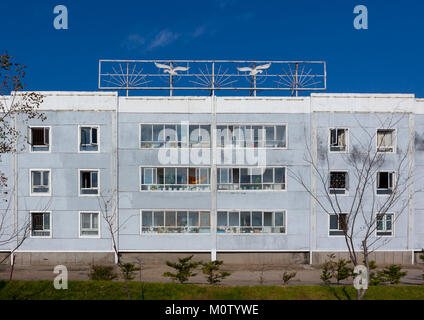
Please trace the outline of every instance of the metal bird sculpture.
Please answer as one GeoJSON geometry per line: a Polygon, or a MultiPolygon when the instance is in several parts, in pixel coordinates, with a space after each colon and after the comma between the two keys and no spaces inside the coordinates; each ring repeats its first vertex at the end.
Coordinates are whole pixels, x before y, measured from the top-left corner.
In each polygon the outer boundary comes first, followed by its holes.
{"type": "Polygon", "coordinates": [[[237,67],[238,71],[245,72],[249,72],[249,75],[254,76],[259,73],[261,73],[264,71],[262,70],[268,69],[271,65],[271,63],[266,64],[260,65],[259,65],[255,67],[251,68],[252,67],[237,67]]]}
{"type": "Polygon", "coordinates": [[[173,76],[176,75],[178,75],[177,71],[185,71],[189,70],[189,67],[183,67],[179,66],[177,67],[173,67],[170,65],[161,64],[156,62],[155,63],[156,67],[157,67],[160,69],[164,69],[163,71],[164,73],[168,73],[173,76]]]}

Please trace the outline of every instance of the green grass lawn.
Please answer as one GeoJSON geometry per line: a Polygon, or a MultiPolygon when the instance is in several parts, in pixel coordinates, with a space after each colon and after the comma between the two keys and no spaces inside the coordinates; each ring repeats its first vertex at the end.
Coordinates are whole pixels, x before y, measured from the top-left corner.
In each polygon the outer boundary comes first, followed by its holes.
{"type": "MultiPolygon", "coordinates": [[[[163,283],[144,283],[144,299],[155,300],[189,300],[193,299],[202,300],[252,300],[256,299],[265,300],[320,300],[355,299],[355,292],[352,287],[336,286],[332,287],[318,286],[291,286],[287,287],[275,286],[254,286],[234,287],[163,283]]],[[[127,299],[127,294],[123,282],[109,281],[69,281],[67,290],[55,290],[52,281],[0,281],[0,300],[53,299],[63,299],[68,300],[75,299],[94,300],[105,299],[112,300],[127,299]]],[[[424,286],[378,286],[369,288],[364,299],[393,300],[424,300],[424,286]]],[[[129,282],[128,285],[132,299],[142,299],[142,284],[138,282],[129,282]]]]}

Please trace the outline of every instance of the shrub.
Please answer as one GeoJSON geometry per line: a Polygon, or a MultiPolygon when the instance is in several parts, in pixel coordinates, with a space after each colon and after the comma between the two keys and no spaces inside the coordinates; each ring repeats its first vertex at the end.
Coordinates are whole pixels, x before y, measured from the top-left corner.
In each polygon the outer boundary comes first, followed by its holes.
{"type": "Polygon", "coordinates": [[[347,266],[352,262],[344,259],[340,259],[336,262],[334,262],[334,276],[336,279],[338,285],[342,280],[343,280],[347,279],[352,276],[353,272],[353,268],[347,266]]]}
{"type": "Polygon", "coordinates": [[[165,277],[169,277],[173,280],[175,281],[179,281],[180,283],[184,283],[188,281],[190,277],[197,275],[191,271],[195,269],[203,262],[190,262],[194,255],[192,255],[184,258],[178,258],[179,263],[175,263],[168,261],[166,261],[166,265],[175,269],[176,273],[167,272],[163,273],[164,278],[165,277]]]}
{"type": "Polygon", "coordinates": [[[126,263],[124,264],[120,264],[119,266],[124,279],[127,280],[133,280],[135,277],[135,273],[141,269],[139,267],[135,267],[135,265],[131,263],[126,263]]]}
{"type": "Polygon", "coordinates": [[[290,280],[296,276],[297,272],[287,272],[285,271],[282,276],[283,284],[284,285],[286,285],[290,280]]]}
{"type": "Polygon", "coordinates": [[[206,263],[202,263],[202,272],[207,276],[206,278],[208,283],[212,285],[217,284],[227,277],[231,275],[231,273],[223,271],[219,271],[220,268],[223,263],[223,261],[217,260],[206,263]]]}
{"type": "Polygon", "coordinates": [[[401,271],[402,267],[401,265],[394,265],[394,264],[387,267],[385,267],[381,272],[380,270],[379,274],[382,280],[382,282],[388,282],[391,284],[399,284],[401,278],[407,275],[407,272],[403,272],[401,271]]]}
{"type": "Polygon", "coordinates": [[[328,255],[329,259],[322,265],[322,272],[320,278],[324,283],[326,285],[330,285],[331,283],[331,279],[333,278],[334,274],[334,261],[335,255],[333,254],[328,255]]]}
{"type": "MultiPolygon", "coordinates": [[[[373,261],[369,261],[369,270],[370,272],[369,277],[370,281],[369,284],[375,286],[379,285],[382,281],[381,274],[380,272],[374,272],[377,268],[376,262],[372,260],[373,261]]],[[[365,266],[365,261],[363,263],[365,266]]]]}
{"type": "Polygon", "coordinates": [[[92,280],[98,281],[102,280],[106,280],[108,281],[113,280],[117,278],[117,274],[115,273],[114,266],[93,265],[92,264],[91,269],[89,275],[89,279],[92,280]]]}

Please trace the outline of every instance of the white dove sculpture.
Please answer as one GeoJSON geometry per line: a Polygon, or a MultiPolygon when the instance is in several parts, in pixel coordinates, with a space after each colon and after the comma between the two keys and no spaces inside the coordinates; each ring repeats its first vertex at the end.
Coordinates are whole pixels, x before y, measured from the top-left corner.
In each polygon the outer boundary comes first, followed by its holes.
{"type": "Polygon", "coordinates": [[[172,67],[169,65],[162,64],[155,62],[156,67],[160,68],[158,69],[163,69],[164,73],[170,73],[168,74],[175,76],[173,75],[178,75],[177,71],[185,71],[189,70],[189,67],[182,67],[180,66],[176,67],[172,67]]]}
{"type": "Polygon", "coordinates": [[[255,67],[251,68],[252,67],[237,67],[238,70],[242,72],[249,72],[249,75],[254,76],[259,73],[261,73],[264,71],[262,70],[268,69],[271,65],[271,63],[266,64],[260,65],[259,65],[255,67]]]}

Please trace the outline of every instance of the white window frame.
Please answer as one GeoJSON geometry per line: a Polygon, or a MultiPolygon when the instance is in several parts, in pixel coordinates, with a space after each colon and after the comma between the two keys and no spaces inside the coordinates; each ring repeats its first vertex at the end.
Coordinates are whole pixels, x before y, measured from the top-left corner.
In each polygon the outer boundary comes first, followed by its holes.
{"type": "Polygon", "coordinates": [[[376,149],[377,153],[396,153],[397,151],[397,129],[393,128],[377,128],[376,131],[376,149]],[[378,141],[378,131],[381,131],[392,131],[393,136],[392,139],[393,142],[392,151],[383,151],[379,150],[378,141]]]}
{"type": "Polygon", "coordinates": [[[51,196],[52,192],[52,185],[51,181],[52,181],[51,173],[51,169],[45,169],[37,168],[35,169],[31,168],[30,170],[29,168],[29,180],[30,192],[30,196],[51,196]],[[49,172],[48,186],[49,192],[45,193],[41,193],[33,192],[33,185],[32,172],[37,172],[35,171],[49,172]]]}
{"type": "MultiPolygon", "coordinates": [[[[101,170],[99,169],[78,169],[78,195],[81,197],[95,197],[100,196],[100,187],[101,185],[100,180],[100,176],[101,170]],[[82,194],[81,191],[81,172],[85,172],[88,171],[95,171],[97,172],[98,182],[97,190],[98,190],[97,194],[82,194]]],[[[94,189],[96,188],[92,188],[90,189],[94,189]]]]}
{"type": "Polygon", "coordinates": [[[395,213],[391,212],[387,212],[383,214],[386,216],[387,215],[392,215],[392,226],[391,235],[378,235],[378,232],[388,232],[386,229],[387,224],[386,222],[386,218],[384,218],[384,224],[383,222],[384,227],[384,231],[380,230],[377,230],[378,224],[378,215],[381,215],[379,214],[378,213],[375,222],[376,223],[375,230],[375,236],[378,237],[386,237],[390,238],[395,236],[395,213]]]}
{"type": "MultiPolygon", "coordinates": [[[[102,217],[100,211],[79,211],[78,218],[79,239],[80,238],[100,238],[101,236],[101,227],[102,217]],[[82,228],[81,223],[82,219],[81,218],[82,214],[94,214],[98,214],[98,230],[97,228],[98,234],[96,235],[83,235],[82,232],[83,231],[82,228]]],[[[92,221],[89,222],[92,223],[92,221]]]]}
{"type": "MultiPolygon", "coordinates": [[[[101,144],[100,141],[100,125],[78,125],[78,145],[77,147],[78,153],[100,153],[101,144]],[[82,142],[81,128],[89,128],[91,129],[96,128],[97,130],[97,144],[89,144],[92,145],[97,145],[98,149],[97,147],[98,150],[94,151],[89,151],[81,150],[82,142]]],[[[90,133],[90,138],[92,137],[92,133],[90,133]]]]}
{"type": "Polygon", "coordinates": [[[341,127],[330,127],[328,133],[328,149],[329,153],[349,153],[349,130],[350,132],[349,128],[341,127]],[[331,148],[331,131],[334,130],[344,130],[345,132],[345,151],[332,151],[331,148]]]}
{"type": "MultiPolygon", "coordinates": [[[[328,217],[327,216],[328,222],[327,221],[328,229],[328,237],[332,238],[341,237],[345,237],[345,235],[331,235],[330,232],[332,231],[343,232],[343,230],[337,229],[330,229],[330,221],[331,217],[329,216],[335,216],[336,214],[332,213],[331,214],[325,213],[328,217]]],[[[337,214],[337,216],[339,220],[340,214],[342,214],[346,215],[346,221],[348,218],[348,213],[344,212],[337,214]]],[[[338,220],[338,227],[340,224],[340,222],[338,220]]]]}
{"type": "Polygon", "coordinates": [[[52,127],[50,126],[45,126],[41,125],[39,126],[35,125],[33,126],[29,126],[29,135],[28,133],[29,139],[29,144],[30,148],[29,149],[30,153],[51,153],[52,151],[52,127]],[[48,128],[49,130],[49,140],[48,149],[47,151],[43,151],[39,150],[40,151],[35,151],[33,150],[32,137],[32,129],[35,128],[48,128]]]}
{"type": "Polygon", "coordinates": [[[380,193],[379,195],[378,191],[381,190],[390,190],[393,192],[394,185],[396,184],[396,173],[395,171],[385,170],[378,170],[376,174],[376,194],[379,196],[390,196],[391,193],[384,194],[380,193]],[[379,174],[381,173],[385,173],[392,174],[392,185],[391,189],[390,187],[386,189],[380,188],[378,188],[379,180],[379,174]]]}
{"type": "MultiPolygon", "coordinates": [[[[208,149],[212,148],[212,127],[211,123],[194,122],[192,123],[187,121],[178,123],[174,122],[170,123],[159,122],[155,123],[150,122],[148,123],[139,123],[139,133],[138,137],[139,141],[139,150],[155,150],[164,148],[167,149],[190,149],[188,148],[197,149],[208,149]],[[175,146],[177,147],[166,147],[165,145],[161,147],[142,147],[141,144],[142,143],[141,136],[141,128],[144,124],[146,126],[150,125],[152,126],[157,125],[164,126],[164,130],[166,125],[174,126],[181,125],[187,126],[187,133],[186,131],[187,139],[187,146],[183,147],[175,146]],[[210,126],[210,141],[209,146],[190,146],[190,126],[210,126]]],[[[175,141],[175,143],[179,144],[179,141],[175,141]]],[[[143,141],[146,142],[155,142],[153,141],[143,141]]]]}
{"type": "Polygon", "coordinates": [[[218,141],[216,142],[217,144],[216,148],[218,149],[222,149],[230,147],[234,147],[238,148],[249,149],[253,148],[256,149],[264,149],[273,150],[271,149],[280,150],[287,150],[288,148],[288,144],[289,140],[288,137],[289,133],[288,132],[289,128],[288,127],[288,123],[284,122],[280,123],[244,123],[246,122],[240,123],[226,122],[216,123],[216,127],[221,126],[226,126],[226,129],[229,131],[228,127],[231,126],[261,126],[264,131],[265,135],[265,136],[262,142],[264,146],[262,147],[246,147],[232,146],[234,145],[228,146],[228,145],[223,147],[219,144],[218,146],[218,141]],[[285,128],[285,147],[267,147],[266,144],[266,132],[265,127],[269,127],[271,126],[275,127],[274,128],[274,137],[276,137],[276,127],[279,126],[284,126],[285,128]]]}
{"type": "MultiPolygon", "coordinates": [[[[230,175],[233,181],[232,183],[219,183],[216,180],[217,192],[287,192],[288,188],[288,184],[287,177],[288,177],[287,170],[287,166],[278,166],[256,167],[230,166],[218,166],[216,172],[216,179],[218,179],[218,169],[230,169],[230,175]],[[234,183],[232,170],[237,169],[241,170],[242,169],[279,169],[284,167],[284,189],[264,189],[262,185],[272,184],[268,183],[261,182],[262,189],[241,189],[241,185],[240,181],[238,184],[234,183]],[[239,189],[221,189],[223,190],[218,189],[218,184],[227,185],[238,185],[239,189]]],[[[273,170],[273,183],[275,186],[275,170],[273,170]]],[[[240,171],[239,174],[240,176],[240,171]]]]}
{"type": "Polygon", "coordinates": [[[328,188],[328,192],[330,195],[331,196],[348,196],[349,194],[349,171],[347,170],[330,170],[329,173],[329,177],[328,184],[329,182],[328,188]],[[344,173],[342,172],[346,173],[346,179],[345,183],[346,187],[344,189],[342,188],[331,188],[331,173],[344,173]],[[333,193],[330,191],[334,190],[338,191],[339,190],[344,190],[344,193],[333,193]]]}
{"type": "MultiPolygon", "coordinates": [[[[139,191],[142,192],[211,192],[212,188],[211,178],[211,168],[204,166],[190,166],[192,167],[186,166],[139,166],[139,191]],[[194,169],[207,169],[208,171],[209,184],[189,184],[189,177],[187,174],[187,184],[171,184],[177,186],[187,186],[187,189],[177,190],[159,190],[161,189],[153,190],[143,190],[142,187],[144,185],[151,185],[155,186],[162,185],[157,183],[155,184],[142,184],[141,181],[142,174],[141,169],[157,169],[176,168],[174,169],[183,168],[190,169],[190,168],[194,169]],[[209,186],[209,188],[190,190],[190,186],[194,187],[197,186],[209,186]]],[[[198,171],[196,170],[196,179],[198,171]]],[[[167,184],[163,184],[164,186],[167,184]]]]}
{"type": "MultiPolygon", "coordinates": [[[[182,236],[186,235],[191,236],[211,236],[213,227],[212,224],[212,213],[211,209],[180,209],[182,208],[174,209],[156,209],[158,208],[152,209],[144,208],[139,210],[139,224],[140,222],[139,230],[141,237],[146,235],[151,236],[164,236],[169,235],[173,236],[175,235],[182,236]],[[199,224],[198,228],[202,228],[200,225],[200,212],[209,212],[209,232],[180,232],[182,233],[174,232],[143,232],[143,224],[142,217],[143,211],[164,212],[164,224],[163,228],[165,229],[167,227],[165,222],[166,216],[166,212],[176,212],[177,215],[179,211],[187,211],[188,215],[191,212],[199,212],[199,224]]],[[[177,217],[176,215],[176,225],[177,223],[177,217]]],[[[175,228],[178,229],[177,225],[175,228]]],[[[154,219],[154,217],[151,218],[154,219]]],[[[202,227],[205,228],[207,227],[202,227]]]]}
{"type": "MultiPolygon", "coordinates": [[[[45,239],[47,239],[52,238],[53,220],[52,215],[52,211],[30,211],[30,238],[45,239]],[[43,214],[47,213],[49,214],[50,222],[50,229],[48,230],[50,234],[49,236],[34,236],[33,234],[32,223],[33,217],[32,219],[33,213],[43,213],[43,214]]],[[[43,220],[43,224],[44,226],[44,222],[43,220]]]]}
{"type": "MultiPolygon", "coordinates": [[[[261,236],[259,235],[266,236],[282,236],[288,234],[288,224],[287,226],[288,218],[288,213],[286,209],[227,209],[223,209],[219,208],[221,209],[216,209],[216,220],[215,218],[216,223],[217,235],[222,236],[261,236]],[[253,212],[262,212],[262,226],[256,226],[256,228],[264,228],[264,212],[272,212],[273,227],[272,225],[271,228],[279,227],[281,226],[275,226],[275,212],[284,212],[284,225],[281,227],[284,227],[284,233],[260,232],[253,232],[247,233],[240,232],[242,227],[241,226],[241,212],[250,212],[251,222],[252,220],[252,216],[253,212]],[[223,228],[218,225],[218,213],[223,211],[227,212],[227,228],[236,228],[239,230],[236,232],[218,232],[218,228],[223,228]],[[229,226],[229,214],[232,212],[238,213],[239,222],[237,227],[229,226]]],[[[255,226],[251,226],[248,228],[255,228],[255,226]]]]}

